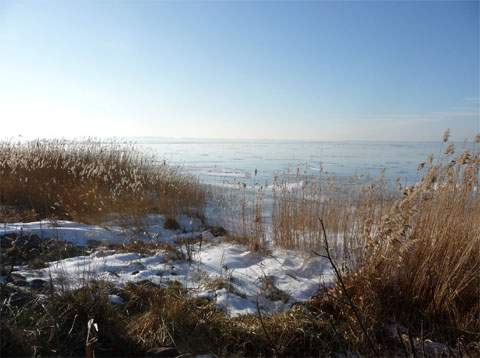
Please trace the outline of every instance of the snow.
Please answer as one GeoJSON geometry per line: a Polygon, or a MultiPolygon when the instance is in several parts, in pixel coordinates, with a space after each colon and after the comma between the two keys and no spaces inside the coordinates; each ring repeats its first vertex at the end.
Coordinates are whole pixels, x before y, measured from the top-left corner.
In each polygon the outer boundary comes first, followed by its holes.
{"type": "Polygon", "coordinates": [[[210,169],[206,168],[202,170],[195,170],[195,174],[199,175],[226,178],[224,177],[238,178],[242,178],[247,179],[251,177],[250,173],[240,170],[231,169],[215,167],[210,169]]]}
{"type": "Polygon", "coordinates": [[[305,185],[305,181],[301,180],[296,182],[278,183],[272,184],[268,186],[269,189],[280,190],[290,191],[303,188],[305,185]]]}
{"type": "MultiPolygon", "coordinates": [[[[118,252],[114,249],[99,248],[88,255],[73,257],[49,263],[48,267],[35,270],[17,266],[17,273],[23,275],[28,282],[36,279],[53,280],[55,285],[70,289],[81,287],[87,281],[93,279],[108,281],[120,288],[128,282],[138,282],[147,280],[159,285],[164,285],[176,281],[180,283],[194,295],[210,299],[232,316],[255,313],[260,309],[264,312],[273,312],[287,308],[294,303],[306,301],[323,285],[329,285],[332,281],[332,272],[326,259],[295,251],[272,249],[268,255],[249,251],[247,247],[234,242],[227,241],[222,237],[215,237],[201,225],[200,220],[184,216],[176,219],[183,229],[174,231],[163,229],[163,218],[156,216],[148,216],[145,232],[138,234],[141,239],[169,242],[185,254],[189,251],[191,259],[180,260],[170,252],[162,250],[146,255],[135,252],[118,252]],[[191,240],[202,236],[202,242],[191,240]]],[[[12,232],[34,233],[46,237],[55,237],[72,242],[82,246],[92,239],[107,243],[121,243],[129,239],[129,233],[117,226],[104,227],[81,224],[66,221],[44,222],[6,224],[0,231],[0,235],[12,232]]],[[[110,298],[112,303],[121,304],[114,294],[110,298]]]]}
{"type": "Polygon", "coordinates": [[[110,302],[115,305],[120,305],[125,303],[123,299],[120,296],[112,294],[108,296],[110,302]]]}
{"type": "Polygon", "coordinates": [[[18,233],[22,232],[26,234],[34,234],[44,238],[56,238],[74,243],[82,246],[86,245],[88,241],[95,240],[112,243],[117,242],[122,242],[126,240],[126,233],[119,228],[111,227],[107,229],[99,226],[82,224],[68,221],[35,221],[37,222],[5,224],[0,230],[0,236],[9,233],[18,233]]]}
{"type": "Polygon", "coordinates": [[[239,296],[235,294],[231,293],[226,289],[216,290],[216,304],[229,314],[233,316],[236,316],[244,314],[252,314],[257,311],[256,307],[256,303],[251,300],[239,296]]]}
{"type": "Polygon", "coordinates": [[[37,235],[42,238],[55,238],[73,243],[80,246],[84,246],[93,240],[105,244],[119,244],[127,242],[131,239],[151,241],[154,240],[159,240],[170,243],[174,243],[176,239],[202,235],[208,235],[208,233],[203,231],[202,225],[200,219],[187,217],[186,215],[181,215],[176,218],[181,228],[180,230],[170,230],[164,229],[165,218],[161,215],[149,215],[144,218],[143,222],[145,230],[141,233],[133,232],[127,229],[125,225],[121,226],[115,221],[109,222],[102,226],[83,224],[69,221],[61,220],[54,221],[46,220],[27,223],[5,223],[0,229],[0,236],[10,233],[23,233],[26,235],[37,235]]]}

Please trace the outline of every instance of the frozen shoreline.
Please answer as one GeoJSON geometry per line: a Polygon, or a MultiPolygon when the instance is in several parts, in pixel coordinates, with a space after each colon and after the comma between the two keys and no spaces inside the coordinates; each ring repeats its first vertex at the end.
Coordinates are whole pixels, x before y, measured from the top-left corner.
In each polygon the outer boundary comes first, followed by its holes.
{"type": "Polygon", "coordinates": [[[184,216],[178,218],[181,228],[177,230],[163,229],[164,219],[162,215],[148,216],[148,225],[142,234],[134,238],[149,243],[163,243],[171,245],[186,257],[184,259],[172,258],[168,250],[159,250],[152,254],[142,254],[134,251],[117,253],[114,246],[128,242],[132,235],[119,226],[105,227],[82,224],[66,221],[4,224],[0,231],[0,237],[12,233],[27,235],[34,235],[68,241],[81,246],[87,245],[91,239],[103,244],[88,255],[73,257],[48,263],[48,267],[40,269],[32,269],[20,266],[16,268],[15,273],[21,275],[28,283],[34,280],[53,280],[53,284],[68,289],[78,288],[90,280],[104,280],[120,288],[128,282],[140,282],[146,280],[158,285],[166,285],[175,281],[181,284],[193,295],[210,299],[230,315],[253,314],[257,312],[257,302],[262,310],[270,313],[289,308],[293,303],[307,301],[321,286],[331,284],[333,277],[327,259],[295,251],[275,249],[266,254],[251,252],[243,245],[225,240],[223,236],[216,237],[198,221],[184,216]],[[105,245],[114,245],[111,249],[105,245]]]}

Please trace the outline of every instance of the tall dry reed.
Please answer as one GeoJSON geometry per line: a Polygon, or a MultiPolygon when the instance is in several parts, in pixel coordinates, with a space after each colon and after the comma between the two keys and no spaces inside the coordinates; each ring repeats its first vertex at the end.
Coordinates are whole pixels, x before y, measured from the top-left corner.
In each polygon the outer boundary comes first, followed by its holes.
{"type": "MultiPolygon", "coordinates": [[[[368,184],[346,188],[345,183],[329,178],[318,179],[297,175],[293,185],[289,178],[279,178],[272,186],[271,197],[264,194],[264,217],[267,245],[309,251],[321,252],[323,245],[320,218],[325,222],[328,239],[334,250],[336,260],[340,263],[350,294],[369,327],[369,332],[375,334],[384,329],[386,321],[393,320],[411,327],[418,335],[426,333],[453,344],[460,338],[470,341],[480,338],[480,260],[480,195],[479,191],[480,135],[476,135],[476,144],[470,143],[459,151],[446,132],[442,154],[436,159],[432,156],[418,166],[420,181],[413,185],[404,187],[398,183],[396,190],[389,186],[383,176],[368,184]]],[[[254,201],[245,196],[239,200],[242,207],[254,207],[254,201]]],[[[254,223],[248,221],[256,216],[236,216],[244,218],[241,227],[252,227],[254,223]]],[[[332,294],[340,302],[346,301],[336,285],[332,294]]],[[[255,242],[256,238],[253,234],[246,242],[255,242]]],[[[345,317],[349,315],[347,306],[345,317]]],[[[358,338],[363,335],[357,331],[358,338]]]]}
{"type": "MultiPolygon", "coordinates": [[[[420,337],[421,342],[430,339],[445,342],[460,349],[470,346],[480,339],[480,260],[480,203],[479,184],[480,152],[478,148],[480,136],[477,136],[477,150],[463,150],[457,155],[455,146],[448,141],[449,135],[448,131],[444,137],[445,145],[442,157],[435,161],[432,156],[418,167],[423,177],[418,183],[403,189],[402,197],[394,201],[376,224],[369,230],[359,230],[357,234],[362,245],[355,256],[356,265],[342,272],[347,292],[336,285],[330,291],[328,297],[333,297],[336,303],[334,312],[348,322],[348,326],[360,342],[367,342],[372,337],[366,337],[359,328],[353,310],[347,305],[342,304],[348,295],[352,300],[371,336],[380,344],[385,337],[386,322],[398,323],[408,328],[409,336],[420,337]]],[[[315,305],[324,310],[329,301],[325,296],[318,296],[315,305]]]]}
{"type": "Polygon", "coordinates": [[[438,324],[434,328],[470,333],[479,332],[480,300],[480,263],[478,259],[480,252],[480,205],[479,182],[480,152],[465,150],[455,156],[453,143],[446,143],[445,157],[435,164],[431,157],[422,169],[424,174],[420,182],[405,189],[403,198],[397,201],[376,230],[365,237],[368,244],[368,255],[364,256],[361,269],[355,277],[352,284],[362,285],[383,303],[380,306],[386,309],[388,314],[397,316],[407,321],[411,319],[405,311],[405,307],[412,307],[423,315],[424,321],[438,324]]]}
{"type": "Polygon", "coordinates": [[[364,247],[360,233],[371,231],[392,203],[397,193],[387,191],[386,182],[382,174],[378,180],[371,181],[368,185],[347,183],[344,179],[341,183],[336,177],[313,178],[305,176],[299,176],[296,181],[299,185],[292,185],[281,179],[277,181],[273,187],[272,222],[272,241],[274,245],[290,249],[317,250],[323,246],[322,231],[319,218],[322,218],[327,225],[327,231],[331,243],[338,255],[342,255],[345,260],[349,259],[353,260],[353,255],[357,256],[364,247]]]}
{"type": "Polygon", "coordinates": [[[138,217],[151,212],[174,215],[184,210],[201,209],[204,201],[204,194],[196,179],[179,173],[175,168],[157,163],[150,158],[135,150],[134,146],[115,143],[103,143],[92,140],[82,141],[44,140],[17,143],[9,141],[0,142],[0,202],[3,220],[45,218],[70,219],[86,222],[98,222],[114,214],[138,217]]]}

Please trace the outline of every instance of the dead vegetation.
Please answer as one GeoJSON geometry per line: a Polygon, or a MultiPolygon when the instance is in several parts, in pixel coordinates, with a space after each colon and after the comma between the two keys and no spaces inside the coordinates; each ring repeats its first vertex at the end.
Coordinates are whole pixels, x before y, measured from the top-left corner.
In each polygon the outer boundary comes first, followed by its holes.
{"type": "Polygon", "coordinates": [[[317,250],[323,247],[322,229],[318,219],[322,218],[327,224],[326,230],[337,254],[344,262],[356,260],[357,253],[366,247],[361,236],[365,233],[371,231],[379,222],[382,216],[386,214],[398,195],[394,192],[390,192],[382,173],[379,179],[370,182],[366,185],[357,185],[347,189],[342,188],[337,178],[332,177],[320,179],[299,176],[297,180],[302,185],[290,186],[287,181],[278,179],[273,188],[272,211],[271,217],[272,225],[272,242],[275,246],[306,251],[317,250]]]}
{"type": "MultiPolygon", "coordinates": [[[[410,338],[415,336],[418,341],[437,340],[457,349],[454,353],[460,355],[480,349],[480,264],[478,258],[480,252],[479,135],[475,143],[458,150],[449,140],[449,133],[445,133],[444,151],[436,160],[431,156],[418,168],[421,181],[405,188],[397,182],[397,188],[389,187],[383,177],[344,196],[335,181],[322,182],[299,176],[295,186],[280,179],[273,187],[270,218],[263,218],[264,226],[271,218],[272,246],[325,253],[325,246],[320,218],[324,222],[333,257],[336,261],[345,284],[345,290],[340,287],[338,279],[333,289],[321,292],[313,305],[320,313],[332,315],[344,324],[339,336],[348,336],[352,350],[363,348],[373,355],[385,350],[386,322],[394,322],[408,328],[407,341],[401,344],[411,355],[422,352],[410,338]],[[361,318],[356,317],[355,311],[359,312],[361,318]]],[[[238,239],[254,250],[265,244],[261,236],[252,235],[238,239]]],[[[250,233],[257,217],[245,215],[236,221],[250,233]]],[[[250,213],[254,213],[254,201],[245,201],[250,213]]]]}
{"type": "Polygon", "coordinates": [[[72,291],[52,292],[42,300],[29,296],[24,298],[27,302],[19,306],[3,298],[9,297],[3,286],[1,310],[2,334],[1,348],[2,356],[21,355],[44,355],[83,356],[92,348],[96,356],[145,356],[157,351],[169,352],[167,356],[206,354],[221,356],[316,356],[338,351],[343,343],[333,340],[334,333],[326,322],[317,319],[304,308],[297,306],[286,312],[273,315],[250,315],[231,319],[211,301],[190,297],[179,284],[161,288],[151,283],[127,284],[123,289],[113,291],[125,300],[123,305],[112,305],[107,296],[112,293],[112,288],[102,282],[92,282],[81,289],[72,291]],[[87,347],[85,342],[90,321],[97,325],[96,339],[87,347]]]}
{"type": "Polygon", "coordinates": [[[0,275],[7,276],[13,270],[14,266],[23,265],[27,265],[31,268],[36,269],[45,267],[47,262],[82,255],[82,249],[68,242],[63,241],[51,238],[42,238],[36,235],[26,235],[22,233],[11,233],[0,237],[0,275]]]}
{"type": "MultiPolygon", "coordinates": [[[[480,151],[476,150],[455,152],[456,147],[447,141],[444,156],[436,161],[430,158],[419,166],[423,178],[415,185],[391,191],[382,178],[349,197],[327,195],[337,189],[335,183],[315,183],[294,187],[278,183],[272,205],[272,243],[281,247],[313,251],[327,256],[337,271],[334,287],[320,288],[316,296],[306,304],[296,304],[286,311],[274,314],[265,314],[259,308],[257,314],[231,318],[210,301],[193,297],[178,283],[162,288],[148,282],[127,285],[120,290],[101,282],[92,282],[79,290],[64,291],[44,290],[45,299],[9,284],[1,284],[1,354],[6,356],[18,354],[81,356],[91,348],[97,356],[138,356],[159,353],[178,355],[210,354],[220,356],[326,356],[339,354],[377,356],[478,356],[480,352],[480,262],[480,200],[479,185],[480,151]],[[85,347],[88,323],[92,318],[99,328],[90,347],[85,347]],[[124,304],[114,305],[108,300],[109,294],[116,294],[124,300],[124,304]]],[[[251,250],[266,249],[265,235],[266,219],[256,208],[265,208],[264,196],[251,201],[245,196],[244,226],[239,236],[251,250]]],[[[150,254],[160,250],[170,250],[173,259],[186,259],[188,252],[161,244],[132,241],[117,250],[150,254]]],[[[264,291],[281,300],[287,299],[269,276],[262,281],[264,291]]],[[[232,289],[229,275],[210,283],[216,288],[232,289]]]]}
{"type": "Polygon", "coordinates": [[[85,356],[85,342],[87,334],[89,320],[93,319],[99,328],[99,339],[95,345],[95,355],[100,356],[110,356],[129,355],[138,351],[133,342],[129,339],[123,323],[121,312],[109,302],[107,285],[100,282],[93,282],[80,289],[72,291],[51,291],[46,297],[29,295],[20,291],[12,292],[17,296],[24,296],[24,301],[20,306],[12,302],[12,294],[7,286],[2,286],[1,325],[1,348],[2,356],[85,356]]]}
{"type": "MultiPolygon", "coordinates": [[[[404,189],[402,198],[393,202],[388,211],[372,229],[358,234],[364,244],[363,250],[357,253],[355,267],[348,267],[342,272],[345,289],[339,283],[327,294],[342,304],[331,307],[349,323],[349,330],[357,336],[360,343],[367,344],[370,337],[374,337],[376,344],[381,348],[386,325],[389,321],[407,327],[404,333],[409,338],[405,344],[411,354],[421,354],[424,346],[417,347],[415,340],[422,342],[429,339],[447,343],[451,347],[456,347],[456,351],[449,351],[449,354],[463,355],[478,354],[480,331],[479,319],[480,313],[480,264],[478,258],[480,251],[480,197],[478,192],[479,184],[480,152],[464,151],[453,157],[454,145],[446,142],[446,158],[436,163],[431,158],[421,167],[424,172],[422,180],[413,186],[404,189]],[[359,312],[368,333],[361,329],[355,310],[359,312]],[[346,304],[349,296],[353,304],[346,304]]],[[[322,311],[332,303],[320,294],[314,303],[322,311]]]]}
{"type": "Polygon", "coordinates": [[[148,213],[160,213],[172,217],[184,211],[197,211],[203,206],[204,194],[196,179],[179,173],[175,168],[155,162],[154,158],[149,158],[137,151],[130,145],[114,143],[104,143],[92,140],[83,141],[38,140],[16,143],[8,141],[0,142],[0,216],[4,222],[23,221],[46,218],[51,219],[67,219],[87,223],[98,223],[115,215],[126,217],[130,222],[148,213]]]}
{"type": "Polygon", "coordinates": [[[229,238],[246,246],[252,251],[268,252],[272,247],[306,251],[317,250],[323,248],[322,231],[318,220],[320,216],[328,224],[326,229],[335,251],[345,263],[353,264],[359,254],[367,247],[363,240],[365,235],[379,225],[381,218],[388,213],[395,201],[401,197],[401,192],[389,186],[382,171],[378,179],[372,179],[364,183],[357,183],[351,178],[337,178],[333,176],[309,176],[298,170],[296,175],[288,174],[276,176],[271,184],[248,186],[244,183],[238,183],[232,188],[213,188],[209,194],[212,199],[220,208],[224,226],[228,229],[229,238]]]}
{"type": "Polygon", "coordinates": [[[480,197],[478,192],[480,160],[480,153],[464,151],[453,158],[453,144],[446,143],[448,160],[437,164],[430,160],[425,167],[423,179],[414,186],[405,189],[403,198],[395,202],[388,214],[383,217],[377,229],[368,233],[364,239],[367,244],[366,254],[361,257],[359,268],[348,275],[348,280],[363,312],[373,316],[371,322],[389,317],[419,332],[422,330],[452,343],[461,338],[470,341],[479,339],[480,295],[480,264],[478,257],[480,250],[480,197]],[[373,304],[375,309],[369,308],[373,304]]]}

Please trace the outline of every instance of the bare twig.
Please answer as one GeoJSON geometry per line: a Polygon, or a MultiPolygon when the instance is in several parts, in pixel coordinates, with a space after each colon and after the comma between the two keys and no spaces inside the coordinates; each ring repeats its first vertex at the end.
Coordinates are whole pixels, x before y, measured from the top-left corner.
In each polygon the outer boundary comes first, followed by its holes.
{"type": "Polygon", "coordinates": [[[269,334],[264,323],[262,314],[259,305],[258,298],[257,296],[256,305],[257,311],[260,322],[263,330],[266,337],[270,343],[270,345],[273,349],[273,342],[270,335],[269,334]]]}
{"type": "Polygon", "coordinates": [[[98,332],[98,326],[94,321],[94,319],[90,319],[87,324],[87,328],[88,328],[86,341],[85,346],[85,357],[88,358],[93,358],[95,357],[94,350],[94,345],[98,340],[97,336],[98,332]]]}
{"type": "Polygon", "coordinates": [[[329,246],[325,228],[323,220],[319,218],[323,234],[326,255],[320,255],[314,252],[317,255],[328,259],[334,271],[341,288],[348,301],[348,303],[353,312],[358,323],[363,333],[367,340],[369,346],[372,352],[375,356],[380,357],[376,349],[375,345],[370,336],[364,324],[359,312],[350,295],[343,280],[342,276],[331,254],[329,246]]]}
{"type": "Polygon", "coordinates": [[[76,320],[78,316],[78,314],[75,314],[72,324],[72,325],[68,333],[68,336],[70,336],[73,330],[76,320]]]}

